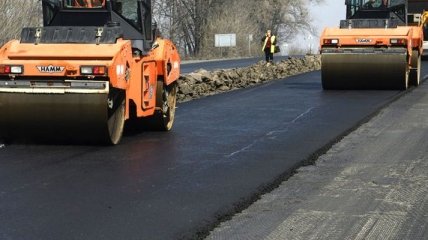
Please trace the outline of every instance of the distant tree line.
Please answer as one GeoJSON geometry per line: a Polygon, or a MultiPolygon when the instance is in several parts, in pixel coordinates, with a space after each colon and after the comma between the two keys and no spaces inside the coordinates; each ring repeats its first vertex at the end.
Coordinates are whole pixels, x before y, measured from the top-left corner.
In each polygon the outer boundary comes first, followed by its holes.
{"type": "MultiPolygon", "coordinates": [[[[223,53],[226,57],[237,56],[248,56],[250,48],[253,54],[260,54],[260,40],[267,29],[271,29],[279,38],[279,42],[290,41],[300,32],[310,32],[312,19],[309,10],[310,5],[319,3],[324,0],[200,0],[152,0],[153,12],[154,19],[158,26],[162,35],[173,40],[184,57],[200,57],[207,58],[219,56],[219,49],[214,47],[214,35],[234,33],[237,37],[237,47],[229,49],[223,53]],[[249,34],[253,34],[253,41],[249,43],[249,34]]],[[[41,22],[41,0],[0,0],[0,24],[0,44],[10,39],[19,37],[22,26],[38,26],[41,22]]],[[[135,1],[133,0],[121,0],[125,1],[135,1]]]]}
{"type": "Polygon", "coordinates": [[[237,37],[237,47],[230,49],[226,52],[228,56],[243,56],[250,55],[249,50],[257,54],[261,51],[260,41],[267,29],[271,29],[279,37],[280,41],[286,41],[290,42],[297,34],[305,32],[313,34],[311,25],[312,21],[309,9],[311,4],[320,4],[324,0],[209,0],[154,0],[154,15],[162,33],[167,37],[173,40],[180,48],[183,56],[210,57],[218,56],[219,50],[214,47],[215,34],[224,34],[235,33],[237,37]],[[250,50],[249,47],[249,35],[253,34],[253,40],[250,44],[250,50]]]}

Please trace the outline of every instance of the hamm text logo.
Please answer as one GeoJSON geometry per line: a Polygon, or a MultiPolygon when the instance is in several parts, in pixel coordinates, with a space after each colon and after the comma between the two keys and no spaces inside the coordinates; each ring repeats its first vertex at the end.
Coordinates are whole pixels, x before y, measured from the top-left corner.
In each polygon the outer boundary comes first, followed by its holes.
{"type": "Polygon", "coordinates": [[[372,42],[372,40],[370,39],[357,39],[356,42],[360,44],[368,44],[372,42]]]}
{"type": "Polygon", "coordinates": [[[38,70],[42,73],[60,73],[64,71],[65,67],[63,67],[50,65],[48,66],[37,66],[38,70]]]}

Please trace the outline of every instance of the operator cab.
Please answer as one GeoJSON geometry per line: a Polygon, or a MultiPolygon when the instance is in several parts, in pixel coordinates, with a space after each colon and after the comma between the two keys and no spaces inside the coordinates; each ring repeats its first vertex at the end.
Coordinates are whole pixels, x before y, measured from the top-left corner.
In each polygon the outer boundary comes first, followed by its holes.
{"type": "Polygon", "coordinates": [[[118,38],[122,38],[126,40],[131,40],[133,49],[137,50],[141,53],[147,52],[152,46],[155,31],[152,28],[152,9],[150,0],[42,0],[43,12],[43,23],[44,27],[38,30],[42,35],[37,39],[36,28],[24,28],[21,37],[21,42],[28,43],[57,43],[108,44],[115,43],[118,38]]]}
{"type": "Polygon", "coordinates": [[[406,0],[345,0],[345,4],[347,9],[346,20],[342,20],[340,27],[344,28],[394,28],[398,26],[405,26],[407,23],[406,0]]]}

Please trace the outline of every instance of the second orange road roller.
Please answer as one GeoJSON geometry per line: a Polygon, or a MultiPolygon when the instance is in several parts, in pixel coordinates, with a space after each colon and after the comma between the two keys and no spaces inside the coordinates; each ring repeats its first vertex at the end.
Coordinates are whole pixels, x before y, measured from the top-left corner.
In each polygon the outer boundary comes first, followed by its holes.
{"type": "Polygon", "coordinates": [[[424,49],[423,58],[425,60],[428,55],[428,1],[426,0],[408,0],[407,4],[408,16],[408,21],[410,25],[415,25],[419,26],[422,30],[424,34],[423,49],[424,49]]]}
{"type": "Polygon", "coordinates": [[[133,121],[142,124],[150,121],[150,127],[159,130],[171,130],[174,119],[176,101],[177,81],[180,74],[180,59],[177,49],[171,41],[159,37],[152,25],[151,0],[134,0],[130,1],[110,0],[43,0],[43,27],[23,28],[20,40],[13,40],[5,44],[0,50],[0,138],[7,141],[25,138],[53,141],[57,140],[84,143],[98,143],[117,144],[121,139],[126,120],[144,119],[148,121],[133,121]]]}
{"type": "MultiPolygon", "coordinates": [[[[409,4],[416,1],[393,0],[346,0],[346,20],[341,20],[339,28],[327,28],[323,31],[320,41],[320,49],[322,61],[321,73],[322,77],[322,85],[324,89],[390,89],[405,90],[410,85],[418,86],[420,82],[420,76],[421,56],[423,52],[423,33],[422,28],[412,22],[414,18],[407,11],[409,4]]],[[[424,11],[421,9],[419,15],[424,11]]]]}

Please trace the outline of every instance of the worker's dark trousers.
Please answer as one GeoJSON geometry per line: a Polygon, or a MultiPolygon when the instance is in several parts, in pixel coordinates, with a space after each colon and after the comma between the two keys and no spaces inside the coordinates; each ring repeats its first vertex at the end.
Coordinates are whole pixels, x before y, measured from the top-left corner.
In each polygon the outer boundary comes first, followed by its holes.
{"type": "Polygon", "coordinates": [[[273,53],[271,53],[271,49],[270,48],[266,48],[265,50],[266,62],[272,62],[273,60],[273,53]]]}

